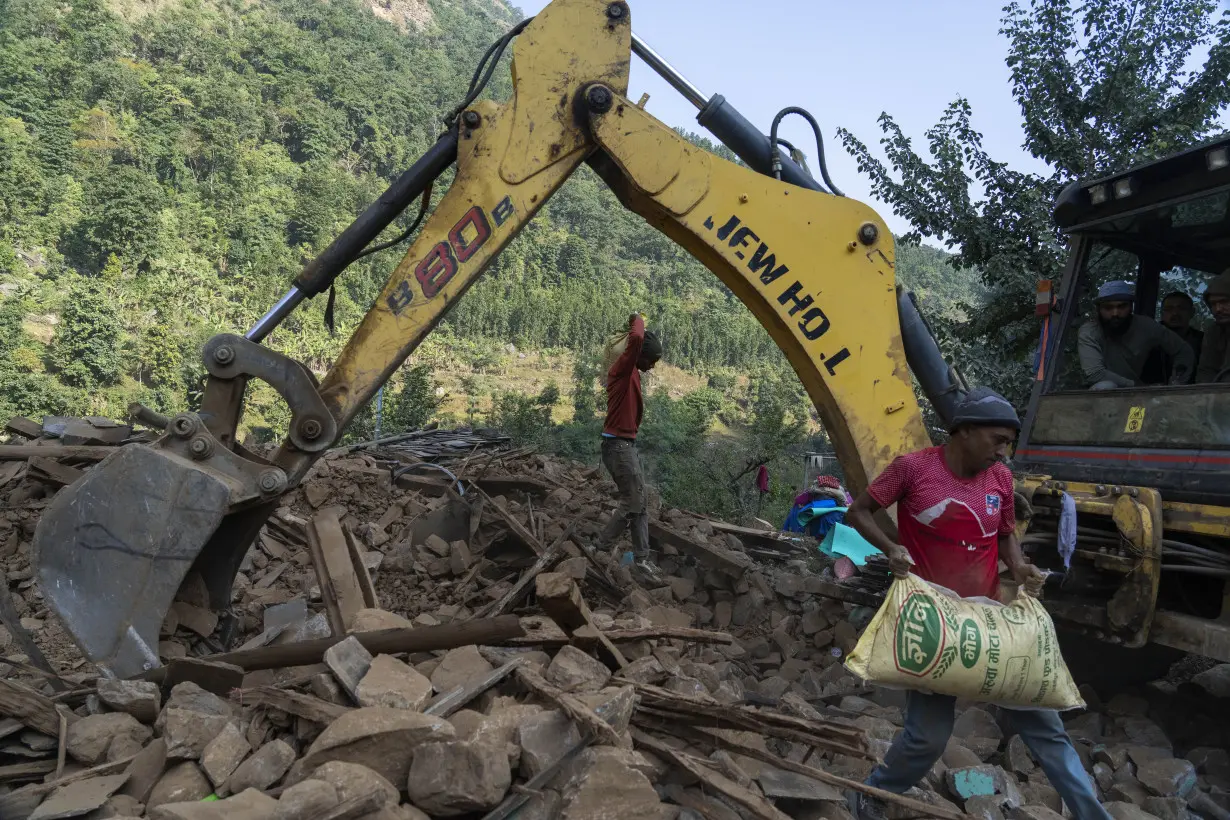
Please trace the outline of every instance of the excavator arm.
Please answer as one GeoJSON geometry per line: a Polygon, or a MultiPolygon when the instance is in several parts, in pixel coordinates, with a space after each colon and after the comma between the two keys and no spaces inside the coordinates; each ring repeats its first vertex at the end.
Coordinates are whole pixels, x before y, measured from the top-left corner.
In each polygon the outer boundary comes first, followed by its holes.
{"type": "Polygon", "coordinates": [[[754,313],[790,361],[820,413],[852,488],[858,489],[897,455],[929,444],[902,344],[891,232],[870,208],[853,200],[781,181],[701,151],[626,98],[632,35],[627,4],[602,0],[556,0],[519,33],[512,62],[514,95],[508,103],[472,102],[434,149],[384,196],[383,213],[394,215],[456,156],[456,177],[329,372],[319,381],[302,365],[258,342],[301,297],[324,290],[366,240],[384,227],[365,214],[301,275],[290,295],[249,336],[225,335],[212,339],[203,352],[210,377],[200,413],[180,413],[154,445],[127,445],[54,498],[34,535],[38,575],[45,597],[86,653],[107,674],[123,677],[157,666],[157,631],[185,576],[193,569],[204,578],[214,607],[225,608],[238,564],[281,494],[298,483],[356,415],[583,161],[591,164],[624,204],[704,263],[754,313]],[[293,414],[287,438],[269,462],[243,449],[235,440],[245,384],[252,378],[267,380],[287,401],[293,414]]]}

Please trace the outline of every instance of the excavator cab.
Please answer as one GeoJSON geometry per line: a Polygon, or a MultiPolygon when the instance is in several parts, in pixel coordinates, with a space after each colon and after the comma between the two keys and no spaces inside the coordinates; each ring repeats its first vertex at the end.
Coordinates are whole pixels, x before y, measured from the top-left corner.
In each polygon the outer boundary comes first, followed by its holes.
{"type": "Polygon", "coordinates": [[[1023,543],[1035,560],[1063,579],[1047,598],[1051,612],[1090,637],[1131,647],[1152,643],[1227,659],[1230,645],[1230,381],[1175,378],[1176,361],[1160,349],[1151,351],[1133,386],[1094,390],[1079,357],[1079,332],[1084,323],[1099,321],[1093,299],[1101,285],[1120,279],[1135,284],[1134,315],[1157,321],[1162,299],[1174,290],[1195,295],[1196,324],[1212,325],[1199,297],[1209,279],[1230,267],[1230,138],[1229,134],[1205,145],[1107,177],[1073,183],[1057,199],[1053,218],[1070,243],[1069,261],[1052,299],[1039,307],[1045,315],[1034,385],[1014,459],[1020,490],[1031,501],[1033,517],[1023,543]],[[1075,539],[1060,534],[1075,521],[1075,539]]]}

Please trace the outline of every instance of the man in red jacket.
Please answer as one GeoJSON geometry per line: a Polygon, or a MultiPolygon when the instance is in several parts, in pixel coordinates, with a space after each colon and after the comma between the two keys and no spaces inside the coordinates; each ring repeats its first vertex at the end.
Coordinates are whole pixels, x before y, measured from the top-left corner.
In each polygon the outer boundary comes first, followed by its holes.
{"type": "MultiPolygon", "coordinates": [[[[889,558],[894,575],[915,572],[920,578],[948,588],[963,597],[999,597],[998,561],[1002,558],[1016,581],[1036,596],[1041,590],[1045,573],[1025,560],[1015,533],[1013,476],[1004,461],[1021,425],[1015,410],[1007,400],[988,388],[975,388],[963,398],[952,418],[950,439],[943,445],[898,457],[853,501],[845,520],[889,558]],[[872,516],[895,503],[897,508],[898,542],[889,536],[872,516]]],[[[954,726],[956,698],[912,689],[908,692],[904,729],[865,783],[890,792],[902,794],[924,778],[944,752],[954,726]]],[[[1110,820],[1056,710],[1006,710],[1006,720],[1020,736],[1077,820],[1110,820]]],[[[886,806],[878,799],[864,794],[850,793],[850,809],[856,820],[884,820],[886,806]]]]}
{"type": "Polygon", "coordinates": [[[617,487],[620,506],[607,525],[601,537],[601,546],[609,549],[630,526],[633,551],[624,554],[622,564],[631,564],[636,558],[644,556],[648,549],[648,515],[643,474],[636,448],[636,439],[643,415],[643,402],[640,373],[650,371],[662,357],[662,345],[654,333],[646,331],[643,316],[634,313],[629,319],[628,334],[625,350],[607,372],[607,415],[602,435],[602,460],[617,487]]]}

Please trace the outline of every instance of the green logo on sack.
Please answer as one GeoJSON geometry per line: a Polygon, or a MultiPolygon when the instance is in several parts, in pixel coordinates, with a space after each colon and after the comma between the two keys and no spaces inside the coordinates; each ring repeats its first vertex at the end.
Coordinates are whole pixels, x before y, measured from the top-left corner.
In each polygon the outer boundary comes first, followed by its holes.
{"type": "Polygon", "coordinates": [[[966,619],[961,625],[959,632],[959,648],[961,662],[965,668],[970,669],[974,667],[980,658],[982,646],[981,632],[976,622],[971,619],[966,619]]]}
{"type": "Polygon", "coordinates": [[[944,627],[939,613],[934,603],[923,593],[915,592],[908,597],[903,606],[897,622],[895,662],[899,671],[919,677],[926,675],[934,665],[944,644],[944,627]]]}

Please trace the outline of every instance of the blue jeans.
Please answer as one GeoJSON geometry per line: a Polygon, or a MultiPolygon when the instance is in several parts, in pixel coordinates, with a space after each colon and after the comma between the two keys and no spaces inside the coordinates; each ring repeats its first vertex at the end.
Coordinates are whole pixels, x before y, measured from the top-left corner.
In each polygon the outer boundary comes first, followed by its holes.
{"type": "MultiPolygon", "coordinates": [[[[882,764],[874,769],[865,783],[894,793],[904,793],[924,778],[944,751],[953,731],[956,698],[911,690],[908,694],[904,731],[893,743],[882,764]]],[[[1110,820],[1110,815],[1098,801],[1093,785],[1055,710],[1035,711],[1003,710],[1013,727],[1031,751],[1052,784],[1078,820],[1110,820]]]]}

